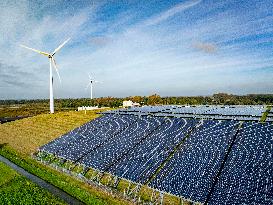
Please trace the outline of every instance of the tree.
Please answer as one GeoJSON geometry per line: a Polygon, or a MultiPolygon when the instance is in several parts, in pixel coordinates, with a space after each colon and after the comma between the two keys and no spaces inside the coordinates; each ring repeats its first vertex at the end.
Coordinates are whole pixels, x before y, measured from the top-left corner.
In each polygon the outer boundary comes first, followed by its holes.
{"type": "Polygon", "coordinates": [[[150,105],[155,105],[163,103],[162,102],[161,97],[159,95],[155,94],[148,97],[148,99],[147,104],[150,105]]]}

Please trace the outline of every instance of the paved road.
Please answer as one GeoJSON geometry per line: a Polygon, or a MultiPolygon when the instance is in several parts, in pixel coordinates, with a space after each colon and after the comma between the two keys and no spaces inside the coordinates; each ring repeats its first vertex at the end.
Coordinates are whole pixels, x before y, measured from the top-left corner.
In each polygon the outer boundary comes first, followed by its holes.
{"type": "Polygon", "coordinates": [[[65,201],[66,203],[74,205],[82,205],[85,204],[81,202],[75,198],[68,194],[62,190],[52,185],[40,178],[28,172],[22,168],[18,166],[12,162],[0,155],[0,161],[4,163],[16,171],[30,180],[41,187],[49,191],[49,192],[65,201]]]}

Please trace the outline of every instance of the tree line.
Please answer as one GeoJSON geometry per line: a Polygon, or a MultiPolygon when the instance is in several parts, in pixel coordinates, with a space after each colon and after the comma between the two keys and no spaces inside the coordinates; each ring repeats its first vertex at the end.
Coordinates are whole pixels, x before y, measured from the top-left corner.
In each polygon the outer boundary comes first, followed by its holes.
{"type": "MultiPolygon", "coordinates": [[[[218,93],[211,96],[189,96],[167,97],[162,97],[156,94],[148,96],[131,96],[123,98],[109,97],[104,97],[93,99],[82,98],[76,99],[55,99],[54,103],[57,108],[62,109],[68,108],[72,109],[76,109],[77,107],[84,106],[112,107],[121,107],[124,100],[131,100],[134,102],[140,103],[142,105],[167,105],[171,104],[182,105],[210,105],[214,104],[223,105],[254,105],[273,104],[273,94],[258,94],[240,95],[236,95],[224,93],[218,93]]],[[[48,99],[34,99],[32,100],[0,100],[0,105],[4,106],[19,105],[27,105],[38,104],[42,106],[47,106],[48,102],[48,99]]]]}

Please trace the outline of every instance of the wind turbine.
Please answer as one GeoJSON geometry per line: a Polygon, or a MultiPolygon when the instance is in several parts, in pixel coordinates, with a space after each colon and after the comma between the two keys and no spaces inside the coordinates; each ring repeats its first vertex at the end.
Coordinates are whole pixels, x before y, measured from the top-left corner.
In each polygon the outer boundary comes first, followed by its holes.
{"type": "Polygon", "coordinates": [[[100,82],[93,79],[90,74],[88,74],[89,78],[89,82],[86,88],[87,89],[90,85],[90,99],[93,99],[93,84],[96,83],[100,83],[100,82]]]}
{"type": "Polygon", "coordinates": [[[24,45],[20,45],[20,46],[38,53],[47,57],[48,57],[49,61],[49,69],[50,73],[49,77],[50,91],[50,113],[54,113],[54,106],[53,89],[53,82],[52,67],[52,63],[56,71],[60,81],[61,83],[61,79],[58,70],[56,62],[53,56],[71,39],[69,38],[65,41],[60,45],[51,53],[44,52],[28,47],[24,45]]]}

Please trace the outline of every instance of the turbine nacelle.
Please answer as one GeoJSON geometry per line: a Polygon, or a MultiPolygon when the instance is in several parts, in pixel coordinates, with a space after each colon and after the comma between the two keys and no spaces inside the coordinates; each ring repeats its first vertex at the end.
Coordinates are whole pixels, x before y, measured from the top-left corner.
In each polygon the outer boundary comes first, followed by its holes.
{"type": "Polygon", "coordinates": [[[90,98],[93,99],[93,84],[96,83],[102,83],[99,81],[97,81],[92,78],[90,74],[88,74],[89,78],[89,82],[86,87],[85,89],[87,89],[90,85],[90,98]]]}

